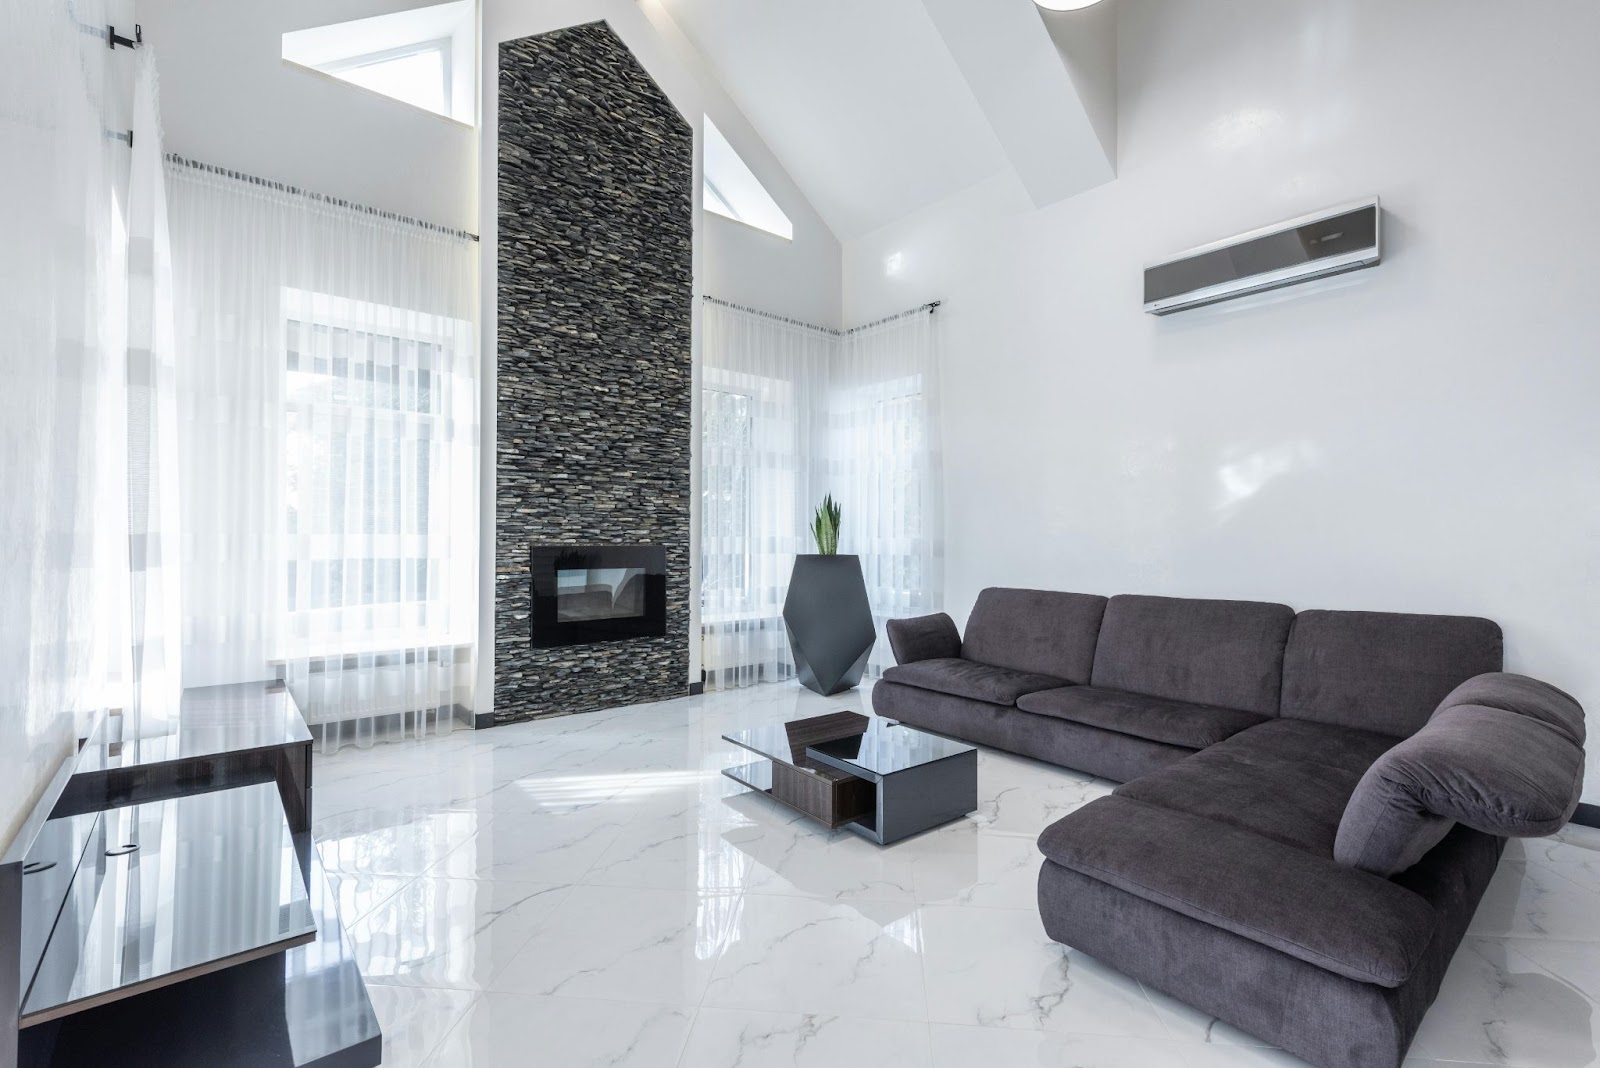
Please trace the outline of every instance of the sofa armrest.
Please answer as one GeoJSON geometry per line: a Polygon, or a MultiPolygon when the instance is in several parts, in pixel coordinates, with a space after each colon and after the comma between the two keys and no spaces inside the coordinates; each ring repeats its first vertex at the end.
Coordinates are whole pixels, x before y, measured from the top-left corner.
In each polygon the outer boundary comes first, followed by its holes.
{"type": "Polygon", "coordinates": [[[961,638],[954,622],[949,615],[941,612],[927,616],[890,620],[886,624],[887,635],[898,664],[904,664],[933,659],[960,657],[961,638]]]}
{"type": "Polygon", "coordinates": [[[1423,897],[1391,881],[1223,823],[1112,794],[1088,803],[1047,828],[1038,840],[1041,851],[1051,861],[1114,886],[1136,896],[1358,982],[1394,988],[1408,980],[1423,960],[1437,924],[1437,913],[1423,897]]]}

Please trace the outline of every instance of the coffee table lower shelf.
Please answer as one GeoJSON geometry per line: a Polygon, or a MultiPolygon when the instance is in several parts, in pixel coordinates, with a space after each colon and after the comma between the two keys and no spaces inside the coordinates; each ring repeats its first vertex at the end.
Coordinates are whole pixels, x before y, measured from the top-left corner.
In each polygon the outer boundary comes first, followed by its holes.
{"type": "Polygon", "coordinates": [[[765,793],[781,803],[834,829],[853,823],[872,829],[875,821],[877,791],[874,783],[830,768],[803,769],[766,759],[723,769],[723,775],[751,789],[765,793]]]}

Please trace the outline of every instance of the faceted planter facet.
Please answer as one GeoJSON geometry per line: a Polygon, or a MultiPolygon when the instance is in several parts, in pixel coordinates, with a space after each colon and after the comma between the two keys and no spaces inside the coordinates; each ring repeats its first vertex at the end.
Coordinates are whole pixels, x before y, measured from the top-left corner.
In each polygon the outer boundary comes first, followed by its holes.
{"type": "Polygon", "coordinates": [[[853,555],[797,554],[782,614],[800,683],[819,694],[830,695],[855,687],[861,681],[876,634],[859,558],[853,555]]]}

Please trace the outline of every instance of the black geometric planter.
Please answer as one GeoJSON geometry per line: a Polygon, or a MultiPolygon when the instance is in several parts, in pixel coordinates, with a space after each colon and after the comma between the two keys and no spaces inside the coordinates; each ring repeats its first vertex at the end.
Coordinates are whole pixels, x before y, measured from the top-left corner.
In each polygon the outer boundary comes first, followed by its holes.
{"type": "Polygon", "coordinates": [[[855,555],[799,554],[796,558],[783,611],[783,616],[799,679],[807,688],[826,696],[855,687],[861,681],[876,634],[859,560],[855,555]]]}

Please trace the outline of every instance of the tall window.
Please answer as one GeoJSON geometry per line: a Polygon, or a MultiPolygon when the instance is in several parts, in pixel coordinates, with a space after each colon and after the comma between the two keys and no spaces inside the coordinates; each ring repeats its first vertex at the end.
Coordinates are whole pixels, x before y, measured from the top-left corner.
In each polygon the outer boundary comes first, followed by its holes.
{"type": "Polygon", "coordinates": [[[753,464],[752,396],[721,388],[705,388],[702,393],[702,435],[704,454],[702,473],[702,604],[707,607],[746,596],[751,575],[747,550],[751,531],[751,471],[753,464]]]}
{"type": "Polygon", "coordinates": [[[448,541],[433,537],[437,508],[448,505],[453,487],[434,484],[449,477],[446,390],[449,359],[445,346],[422,329],[405,332],[352,325],[399,319],[417,324],[433,318],[400,312],[379,315],[350,301],[286,289],[284,455],[285,589],[292,634],[325,634],[337,646],[339,634],[411,639],[427,631],[429,607],[444,597],[449,561],[440,557],[448,541]]]}

